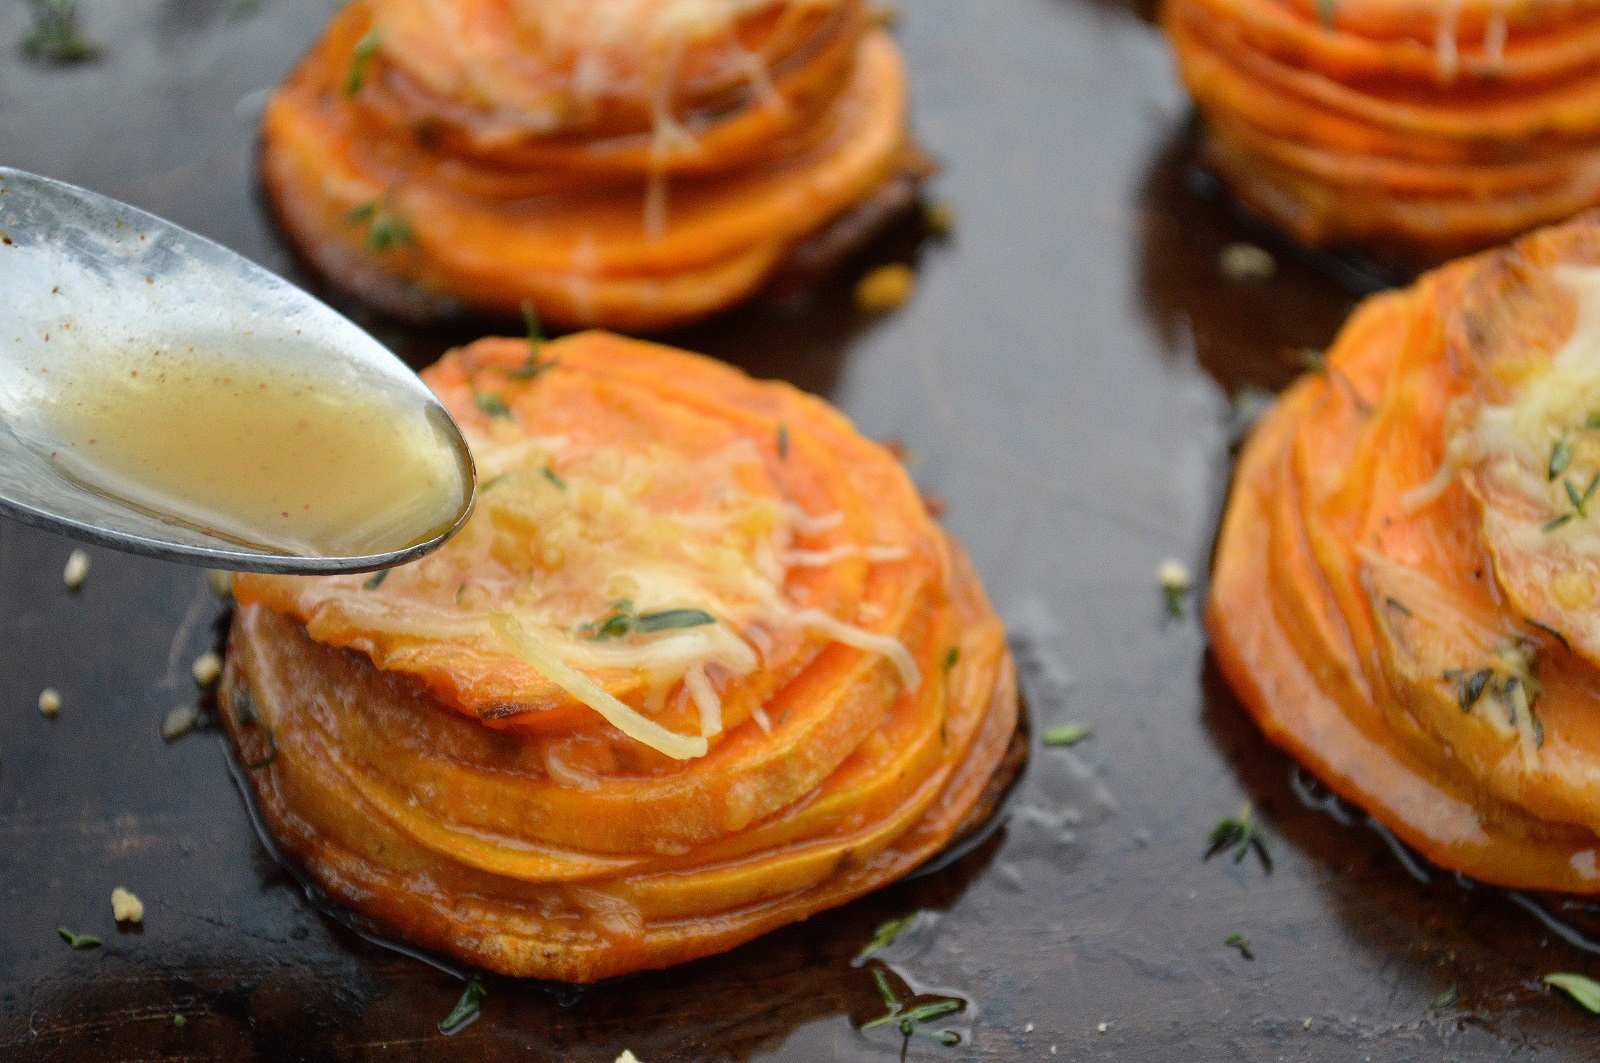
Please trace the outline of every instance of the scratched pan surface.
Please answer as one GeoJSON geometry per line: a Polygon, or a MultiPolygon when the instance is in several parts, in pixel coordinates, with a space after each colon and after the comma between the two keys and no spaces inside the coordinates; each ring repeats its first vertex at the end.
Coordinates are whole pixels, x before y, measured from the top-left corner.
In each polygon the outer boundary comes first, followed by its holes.
{"type": "MultiPolygon", "coordinates": [[[[1600,960],[1568,940],[1577,911],[1548,926],[1519,899],[1417,867],[1417,879],[1357,813],[1323,805],[1255,731],[1210,667],[1197,621],[1168,619],[1152,573],[1170,555],[1203,573],[1229,471],[1235,395],[1280,387],[1297,371],[1292,349],[1325,345],[1350,305],[1341,287],[1293,261],[1262,287],[1232,288],[1216,274],[1216,252],[1243,230],[1186,186],[1188,112],[1158,36],[1134,9],[1086,0],[904,0],[897,32],[911,59],[919,133],[945,166],[935,193],[960,211],[954,237],[913,249],[905,233],[876,247],[878,258],[915,254],[922,285],[902,311],[871,323],[851,314],[843,281],[805,301],[756,308],[675,339],[832,397],[870,434],[904,440],[923,488],[941,495],[1011,627],[1037,724],[1088,720],[1096,734],[1076,749],[1037,749],[1002,833],[952,866],[712,959],[567,996],[492,979],[480,1020],[449,1040],[435,1030],[462,990],[452,977],[366,942],[315,910],[257,843],[214,730],[164,744],[157,729],[168,709],[196,701],[188,662],[215,643],[221,610],[197,572],[95,550],[87,586],[69,595],[60,577],[71,543],[13,524],[0,530],[0,1060],[568,1060],[610,1063],[625,1046],[644,1060],[1048,1059],[1267,1060],[1588,1059],[1600,1025],[1536,983],[1548,970],[1600,971],[1600,960]],[[868,973],[850,961],[882,919],[919,909],[930,913],[881,956],[896,986],[961,995],[957,1048],[859,1026],[884,1010],[868,973]],[[1262,809],[1276,868],[1201,858],[1209,828],[1248,799],[1262,809]],[[109,891],[121,884],[146,900],[145,929],[121,933],[110,923],[109,891]],[[102,949],[71,951],[55,933],[58,925],[105,938],[102,949]],[[46,685],[64,697],[57,720],[34,708],[46,685]],[[1232,933],[1249,935],[1254,961],[1223,945],[1232,933]],[[1451,985],[1459,1004],[1429,1007],[1451,985]]],[[[333,10],[327,0],[84,0],[86,27],[107,49],[101,64],[48,70],[19,59],[25,5],[0,3],[0,162],[81,183],[177,220],[295,278],[301,274],[265,219],[251,177],[259,101],[333,10]]],[[[416,332],[368,321],[417,365],[488,325],[416,332]]]]}

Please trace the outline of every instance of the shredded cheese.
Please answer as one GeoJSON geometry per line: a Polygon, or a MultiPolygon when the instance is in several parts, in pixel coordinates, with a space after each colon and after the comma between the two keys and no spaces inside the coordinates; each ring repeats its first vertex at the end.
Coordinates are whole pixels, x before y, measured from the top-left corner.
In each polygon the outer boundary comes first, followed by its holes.
{"type": "Polygon", "coordinates": [[[684,683],[701,714],[701,737],[709,738],[718,734],[723,730],[722,706],[720,698],[705,672],[703,666],[697,664],[686,671],[684,675],[684,683]]]}
{"type": "Polygon", "coordinates": [[[920,670],[913,656],[901,641],[894,637],[870,632],[842,621],[818,609],[805,609],[796,613],[794,618],[804,626],[833,640],[867,652],[879,654],[888,658],[898,671],[906,690],[915,692],[921,685],[920,670]]]}
{"type": "Polygon", "coordinates": [[[705,736],[692,737],[675,734],[626,705],[583,674],[560,660],[527,631],[513,616],[497,612],[491,616],[492,628],[510,650],[575,699],[591,708],[629,737],[680,761],[705,756],[709,747],[705,736]]]}

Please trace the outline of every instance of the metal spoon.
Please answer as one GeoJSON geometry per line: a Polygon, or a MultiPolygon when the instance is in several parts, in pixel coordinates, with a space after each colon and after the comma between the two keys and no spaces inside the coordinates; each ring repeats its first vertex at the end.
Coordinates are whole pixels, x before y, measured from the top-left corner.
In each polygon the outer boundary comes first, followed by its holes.
{"type": "Polygon", "coordinates": [[[358,556],[302,556],[249,545],[169,514],[119,501],[67,475],[13,428],[18,419],[0,385],[0,515],[112,548],[189,564],[239,571],[312,574],[367,571],[403,563],[438,547],[466,521],[475,495],[475,473],[467,445],[444,407],[413,372],[366,332],[315,298],[222,246],[127,204],[54,180],[0,166],[0,375],[71,366],[72,360],[104,357],[105,342],[127,343],[130,335],[155,347],[193,344],[201,357],[215,346],[215,337],[248,337],[251,351],[269,350],[275,364],[325,373],[330,366],[339,371],[342,387],[370,388],[385,402],[426,417],[452,452],[461,473],[460,510],[444,531],[401,549],[358,556]],[[50,335],[47,323],[60,321],[70,312],[73,330],[50,335]],[[196,346],[196,331],[212,339],[196,346]]]}

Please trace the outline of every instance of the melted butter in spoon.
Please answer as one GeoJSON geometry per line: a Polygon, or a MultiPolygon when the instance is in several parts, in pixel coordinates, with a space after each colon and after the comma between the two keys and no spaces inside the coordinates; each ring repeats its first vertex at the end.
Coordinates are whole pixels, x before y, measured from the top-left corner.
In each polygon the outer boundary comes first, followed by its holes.
{"type": "Polygon", "coordinates": [[[155,515],[257,548],[306,557],[362,556],[405,549],[442,535],[458,519],[471,488],[470,473],[451,444],[451,429],[412,399],[309,370],[302,361],[287,369],[271,358],[229,358],[160,351],[77,363],[35,376],[37,402],[26,432],[60,472],[93,490],[155,515]]]}

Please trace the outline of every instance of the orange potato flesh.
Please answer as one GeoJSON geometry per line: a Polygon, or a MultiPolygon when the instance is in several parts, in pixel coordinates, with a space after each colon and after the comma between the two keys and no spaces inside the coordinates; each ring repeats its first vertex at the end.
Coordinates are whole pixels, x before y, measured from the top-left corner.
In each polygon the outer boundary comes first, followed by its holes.
{"type": "Polygon", "coordinates": [[[1391,258],[1425,265],[1484,248],[1600,203],[1600,13],[1578,4],[1377,6],[1336,3],[1323,13],[1288,0],[1169,0],[1162,15],[1185,81],[1207,123],[1205,156],[1242,199],[1309,244],[1361,246],[1391,258]]]}
{"type": "MultiPolygon", "coordinates": [[[[545,0],[518,14],[491,0],[428,4],[415,0],[358,0],[342,11],[269,102],[263,118],[262,182],[281,222],[308,259],[336,282],[389,309],[424,317],[462,305],[511,314],[530,301],[547,322],[564,328],[591,325],[646,331],[679,325],[728,307],[758,290],[799,244],[870,200],[877,190],[923,165],[908,138],[905,72],[892,40],[869,24],[858,1],[761,4],[711,37],[655,43],[627,36],[591,41],[535,33],[540,18],[589,24],[562,0],[545,0]],[[403,224],[405,238],[373,245],[373,224],[403,224]],[[602,91],[586,85],[578,68],[603,70],[602,91]],[[455,38],[440,36],[439,19],[470,27],[455,38]],[[361,75],[350,93],[353,62],[361,75]]],[[[594,9],[640,6],[629,0],[608,0],[594,9]]]]}
{"type": "MultiPolygon", "coordinates": [[[[1593,727],[1600,689],[1593,600],[1551,605],[1549,587],[1595,570],[1586,529],[1544,531],[1562,493],[1542,466],[1553,452],[1551,431],[1528,439],[1539,467],[1508,474],[1523,437],[1486,434],[1543,381],[1563,381],[1558,353],[1575,330],[1577,299],[1556,267],[1600,265],[1600,217],[1591,214],[1498,251],[1450,264],[1405,290],[1364,302],[1330,351],[1326,370],[1296,383],[1254,432],[1242,456],[1220,537],[1207,616],[1220,666],[1264,730],[1342,795],[1364,806],[1429,860],[1489,882],[1523,888],[1600,894],[1600,730],[1593,727]],[[1526,481],[1540,488],[1526,497],[1512,488],[1526,481]]],[[[1571,478],[1590,476],[1590,442],[1579,437],[1571,478]]]]}
{"type": "MultiPolygon", "coordinates": [[[[1003,631],[960,547],[932,522],[900,465],[823,402],[696,356],[600,333],[583,333],[543,345],[544,371],[519,380],[530,349],[523,341],[485,340],[451,354],[423,375],[463,425],[481,468],[549,439],[552,477],[509,478],[486,489],[459,539],[382,579],[236,576],[237,608],[220,698],[223,718],[273,838],[327,893],[409,941],[508,974],[584,982],[713,953],[896,879],[945,845],[974,808],[1010,744],[1017,721],[1016,685],[1003,631]],[[469,619],[501,609],[538,617],[540,637],[580,655],[619,645],[644,653],[709,628],[602,639],[559,634],[605,608],[589,562],[639,571],[677,550],[671,537],[632,542],[638,525],[673,514],[759,568],[763,539],[720,539],[720,512],[739,530],[772,503],[812,515],[777,583],[786,599],[900,640],[921,676],[912,686],[890,657],[797,628],[781,608],[737,613],[738,598],[717,592],[722,554],[695,555],[672,572],[703,564],[718,623],[764,645],[759,668],[744,676],[708,668],[723,702],[723,726],[704,756],[679,761],[640,745],[468,624],[425,635],[447,607],[469,619]],[[504,564],[505,493],[582,510],[585,496],[606,492],[633,527],[586,516],[583,534],[611,538],[592,545],[514,524],[536,566],[553,543],[566,550],[561,564],[510,575],[482,601],[446,594],[441,573],[494,572],[504,564]],[[739,456],[724,483],[707,478],[720,453],[739,456]],[[510,416],[485,413],[477,399],[492,387],[510,416]],[[870,542],[873,556],[842,548],[870,542]]],[[[616,666],[587,673],[634,709],[679,733],[696,728],[685,684],[616,666]]]]}

